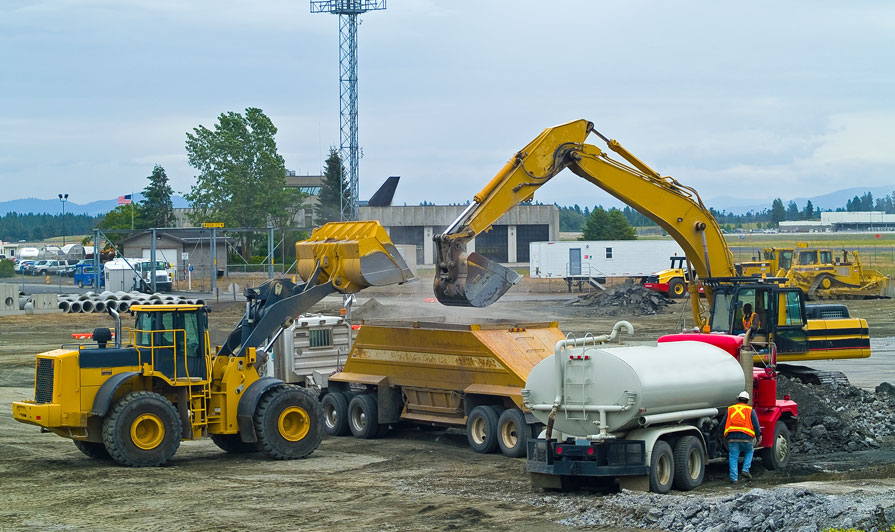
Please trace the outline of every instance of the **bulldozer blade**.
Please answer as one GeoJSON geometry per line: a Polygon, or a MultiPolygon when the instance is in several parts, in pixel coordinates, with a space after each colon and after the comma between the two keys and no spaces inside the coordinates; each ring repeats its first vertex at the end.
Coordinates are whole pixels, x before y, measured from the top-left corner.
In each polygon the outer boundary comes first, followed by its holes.
{"type": "Polygon", "coordinates": [[[521,275],[510,269],[477,253],[473,252],[460,257],[457,277],[453,279],[436,278],[434,288],[437,300],[444,305],[455,306],[486,307],[497,301],[512,286],[522,279],[521,275]]]}

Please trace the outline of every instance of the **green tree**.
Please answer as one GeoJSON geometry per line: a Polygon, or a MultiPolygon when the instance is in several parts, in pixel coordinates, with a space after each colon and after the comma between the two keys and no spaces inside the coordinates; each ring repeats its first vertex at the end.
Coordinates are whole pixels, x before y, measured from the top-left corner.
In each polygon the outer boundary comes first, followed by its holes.
{"type": "Polygon", "coordinates": [[[786,210],[781,199],[777,198],[772,202],[771,215],[771,222],[775,225],[779,225],[779,222],[786,220],[786,210]]]}
{"type": "Polygon", "coordinates": [[[815,213],[814,206],[810,200],[808,200],[806,205],[802,213],[802,220],[810,220],[814,217],[815,213]]]}
{"type": "Polygon", "coordinates": [[[598,205],[591,213],[584,227],[583,235],[580,240],[631,240],[636,239],[636,234],[634,229],[630,224],[622,211],[613,207],[608,212],[598,205]]]}
{"type": "MultiPolygon", "coordinates": [[[[260,108],[247,108],[244,115],[233,112],[221,113],[213,130],[200,125],[187,135],[186,147],[189,163],[200,172],[196,183],[185,196],[191,203],[193,212],[188,216],[195,225],[204,222],[222,222],[228,227],[263,227],[284,216],[291,197],[283,193],[286,187],[284,158],[278,154],[274,137],[278,130],[260,108]]],[[[247,260],[251,254],[249,233],[239,233],[242,255],[247,260]]]]}
{"type": "Polygon", "coordinates": [[[97,223],[95,227],[102,230],[108,239],[116,243],[122,239],[128,233],[116,233],[115,230],[131,230],[133,221],[133,228],[141,229],[149,227],[143,218],[143,213],[142,209],[134,209],[132,204],[127,205],[119,205],[110,211],[97,223]]]}
{"type": "Polygon", "coordinates": [[[142,193],[144,198],[139,207],[142,212],[142,217],[149,227],[171,227],[174,223],[173,203],[171,199],[173,191],[169,184],[164,168],[156,163],[151,174],[148,178],[149,183],[142,193]]]}
{"type": "Polygon", "coordinates": [[[335,147],[330,147],[330,153],[325,162],[324,177],[315,211],[314,221],[316,225],[321,225],[327,222],[342,220],[342,204],[351,200],[349,185],[340,154],[335,147]]]}
{"type": "Polygon", "coordinates": [[[790,201],[787,205],[786,212],[786,220],[790,221],[799,219],[799,210],[797,205],[794,201],[790,201]]]}

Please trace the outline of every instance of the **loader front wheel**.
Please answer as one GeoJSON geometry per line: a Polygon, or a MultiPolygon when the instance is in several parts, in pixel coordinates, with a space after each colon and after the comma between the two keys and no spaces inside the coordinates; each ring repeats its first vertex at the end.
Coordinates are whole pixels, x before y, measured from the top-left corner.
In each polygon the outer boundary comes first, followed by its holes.
{"type": "Polygon", "coordinates": [[[110,458],[108,451],[103,443],[92,442],[80,440],[73,440],[77,449],[87,456],[94,459],[105,460],[110,458]]]}
{"type": "Polygon", "coordinates": [[[241,454],[257,452],[261,450],[258,442],[244,442],[239,434],[209,434],[214,444],[225,452],[233,454],[241,454]]]}
{"type": "Polygon", "coordinates": [[[103,428],[103,441],[110,456],[118,463],[132,467],[149,467],[162,465],[172,457],[180,445],[182,430],[180,418],[173,404],[164,397],[152,392],[142,391],[129,394],[118,401],[104,421],[103,428]]]}
{"type": "Polygon", "coordinates": [[[317,400],[308,393],[294,386],[279,386],[264,395],[257,409],[254,419],[255,427],[261,450],[270,457],[276,459],[295,459],[307,457],[319,446],[323,436],[323,412],[317,400]]]}

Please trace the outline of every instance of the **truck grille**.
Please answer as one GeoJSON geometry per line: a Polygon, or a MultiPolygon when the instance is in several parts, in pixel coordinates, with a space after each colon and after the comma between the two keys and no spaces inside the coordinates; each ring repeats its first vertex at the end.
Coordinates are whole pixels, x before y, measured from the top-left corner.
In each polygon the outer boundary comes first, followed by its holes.
{"type": "Polygon", "coordinates": [[[40,357],[36,371],[35,386],[35,403],[42,404],[52,402],[53,396],[54,368],[54,360],[40,357]]]}

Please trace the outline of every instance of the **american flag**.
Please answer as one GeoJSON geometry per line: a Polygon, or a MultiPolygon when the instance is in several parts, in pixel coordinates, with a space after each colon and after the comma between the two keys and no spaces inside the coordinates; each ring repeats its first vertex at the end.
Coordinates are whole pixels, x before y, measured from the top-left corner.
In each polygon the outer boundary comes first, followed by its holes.
{"type": "Polygon", "coordinates": [[[121,195],[123,196],[118,196],[117,201],[118,201],[118,205],[124,205],[129,204],[133,201],[131,201],[132,196],[130,195],[121,195]]]}

